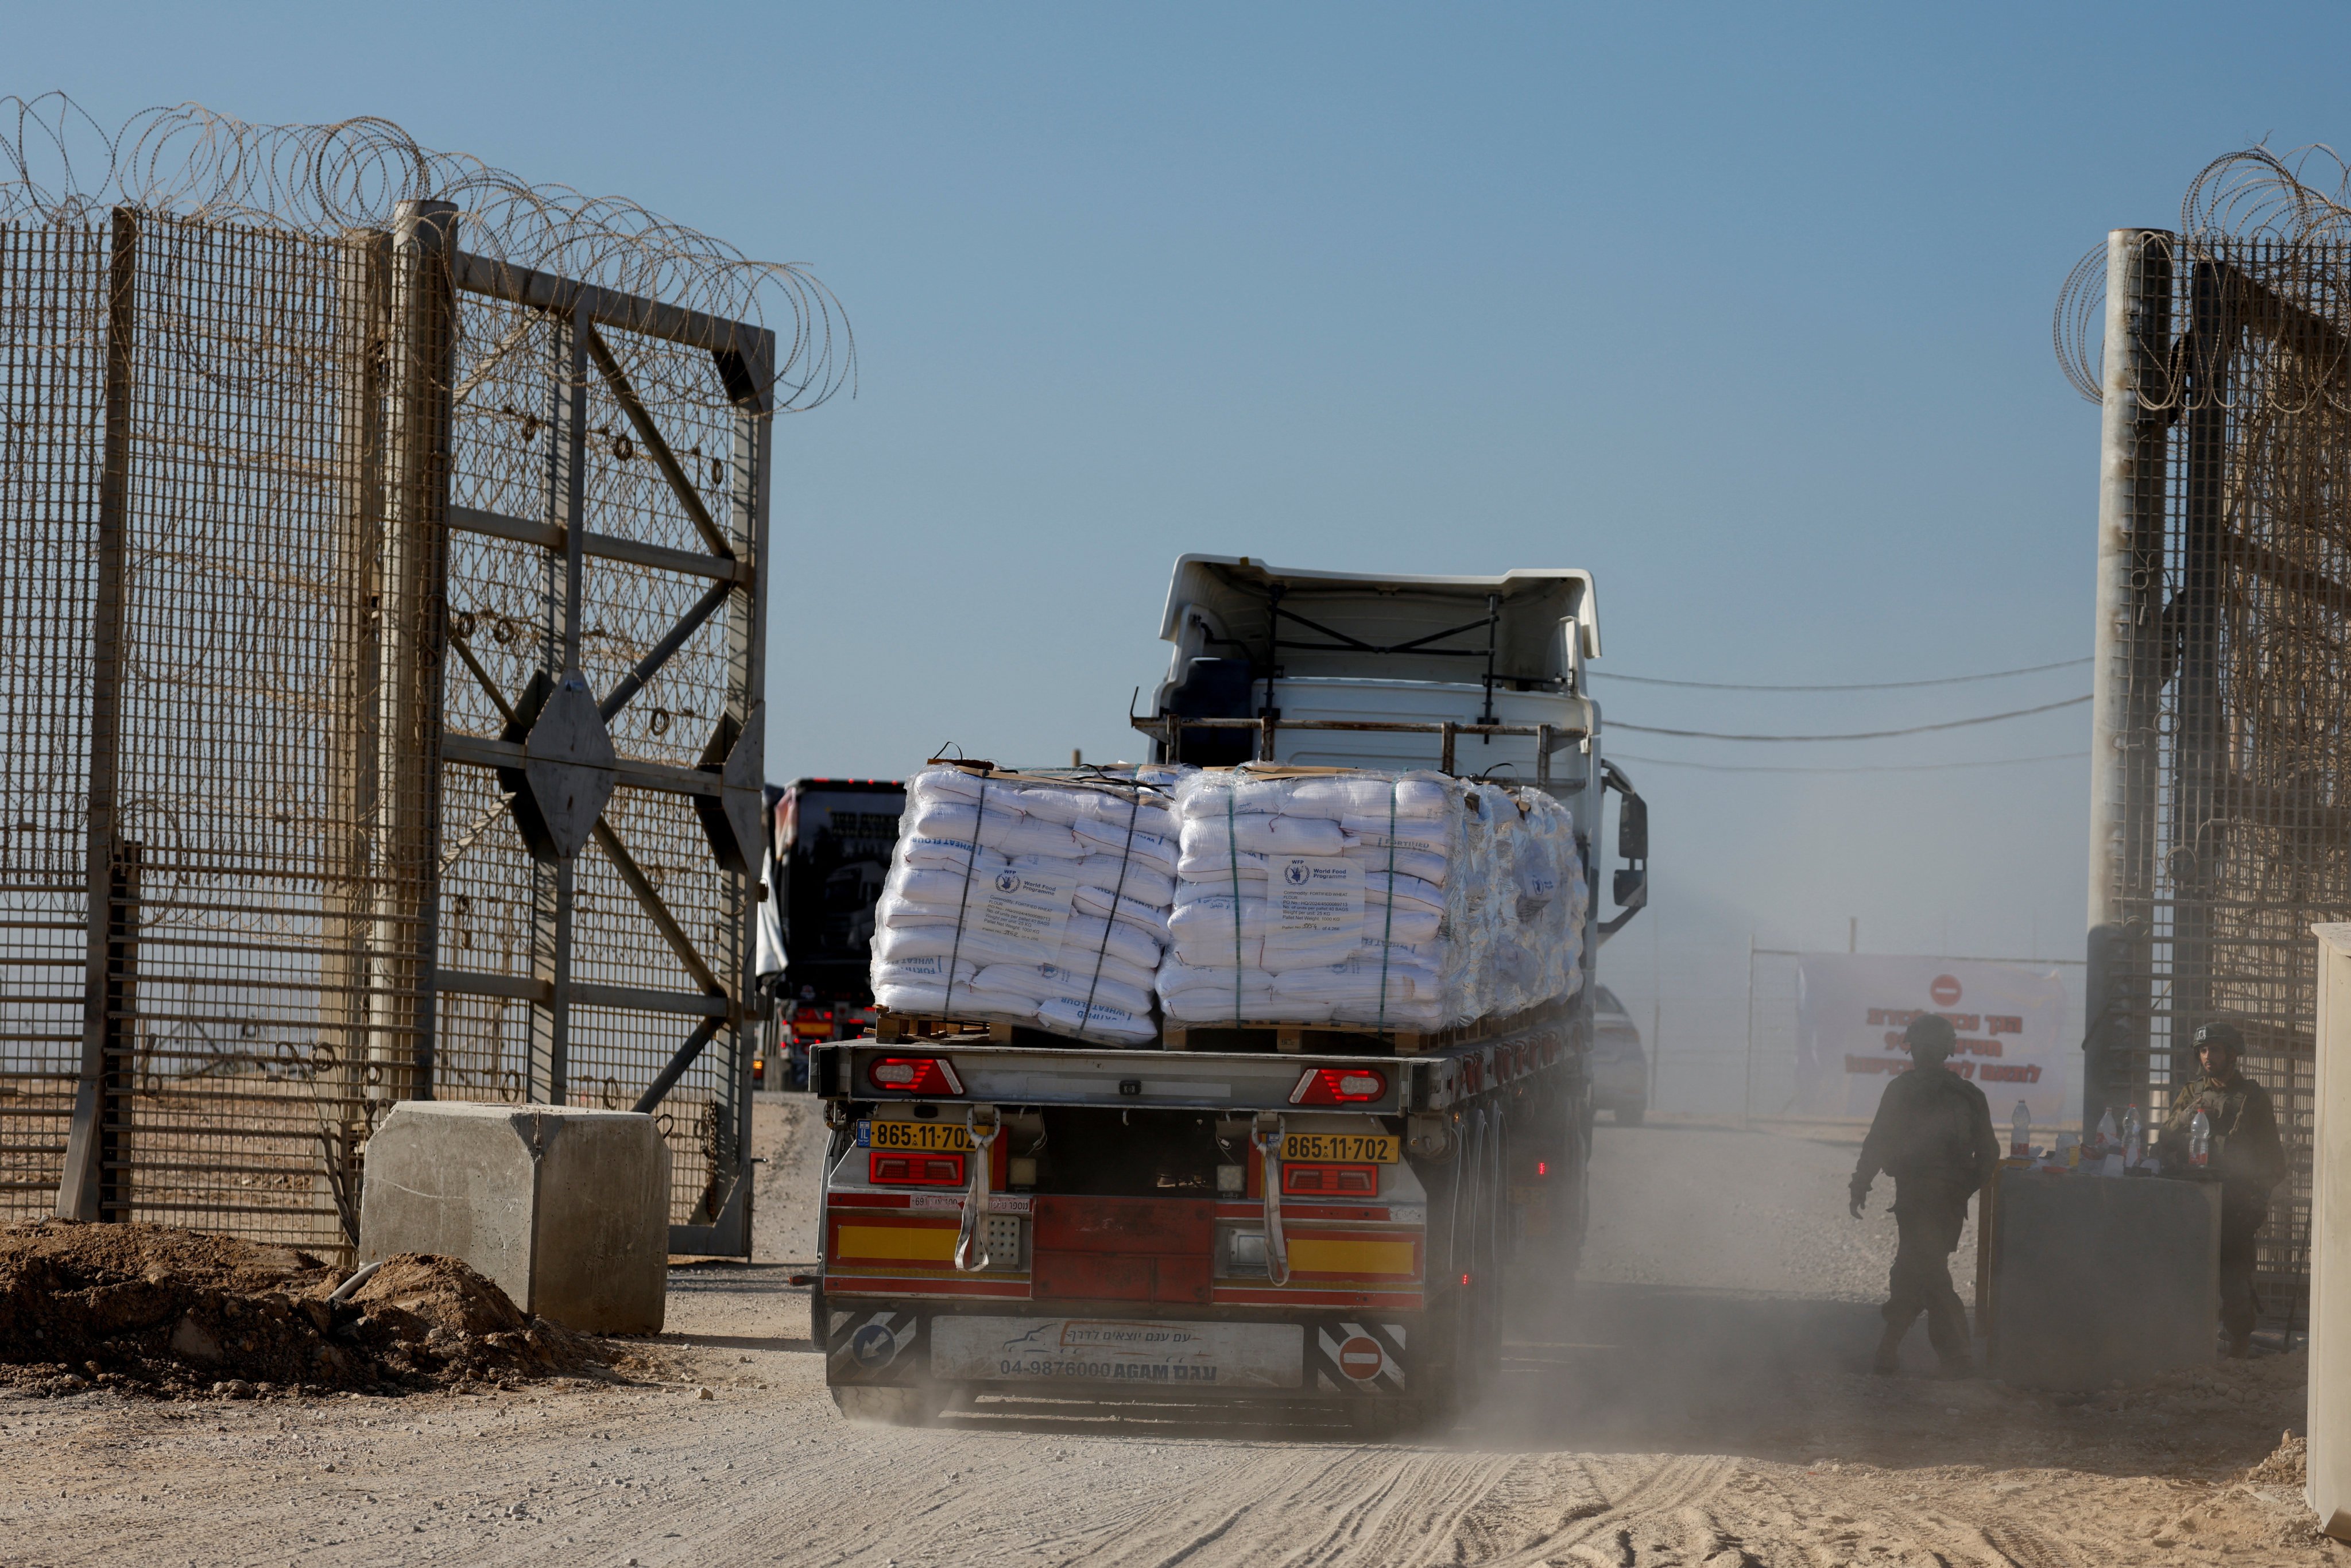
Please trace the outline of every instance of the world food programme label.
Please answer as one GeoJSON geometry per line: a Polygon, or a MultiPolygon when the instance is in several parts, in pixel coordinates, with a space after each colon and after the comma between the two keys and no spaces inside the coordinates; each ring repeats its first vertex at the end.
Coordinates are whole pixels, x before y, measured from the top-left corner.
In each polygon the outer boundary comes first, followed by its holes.
{"type": "Polygon", "coordinates": [[[1302,1382],[1303,1328],[1294,1323],[1174,1323],[1140,1321],[940,1315],[930,1322],[932,1377],[958,1381],[1067,1380],[1245,1389],[1295,1388],[1302,1382]]]}
{"type": "Polygon", "coordinates": [[[976,881],[972,887],[968,918],[976,929],[1035,948],[1041,963],[1058,960],[1076,883],[1074,878],[1008,869],[976,881]]]}
{"type": "Polygon", "coordinates": [[[1270,857],[1269,894],[1274,931],[1344,934],[1360,930],[1365,899],[1362,868],[1360,863],[1339,857],[1290,855],[1270,857]]]}

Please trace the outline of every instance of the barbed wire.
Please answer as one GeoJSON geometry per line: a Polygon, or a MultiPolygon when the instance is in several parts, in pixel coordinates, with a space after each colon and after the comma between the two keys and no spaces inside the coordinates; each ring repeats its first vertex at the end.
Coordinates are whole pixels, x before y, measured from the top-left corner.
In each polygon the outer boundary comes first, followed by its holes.
{"type": "MultiPolygon", "coordinates": [[[[808,410],[856,385],[855,338],[838,298],[802,264],[754,260],[725,242],[618,196],[591,196],[564,184],[535,183],[469,155],[427,150],[393,121],[367,116],[324,125],[256,125],[193,103],[147,110],[110,131],[63,92],[29,99],[0,96],[0,224],[95,225],[118,205],[202,224],[281,229],[330,241],[356,231],[390,229],[401,202],[434,199],[455,204],[459,247],[499,263],[553,274],[739,323],[778,329],[772,385],[778,412],[808,410]]],[[[475,346],[477,356],[503,351],[496,343],[475,346]]],[[[639,345],[634,359],[660,358],[639,345]]],[[[720,400],[706,385],[700,400],[720,400]]]]}
{"type": "Polygon", "coordinates": [[[2105,291],[2108,248],[2103,240],[2089,250],[2071,267],[2062,286],[2053,320],[2053,345],[2062,370],[2077,392],[2089,402],[2103,402],[2103,342],[2105,291]]]}
{"type": "MultiPolygon", "coordinates": [[[[2259,246],[2264,252],[2261,283],[2279,300],[2331,321],[2346,316],[2344,271],[2327,253],[2351,244],[2351,166],[2329,145],[2315,143],[2283,153],[2258,145],[2216,158],[2193,177],[2183,198],[2179,229],[2150,239],[2159,261],[2195,260],[2259,246]]],[[[2103,239],[2074,264],[2061,286],[2053,318],[2053,346],[2063,373],[2086,402],[2103,402],[2107,245],[2103,239]]],[[[2174,368],[2138,389],[2143,407],[2171,408],[2186,394],[2188,379],[2174,368]]],[[[2341,366],[2301,366],[2301,390],[2307,396],[2328,396],[2341,366]]],[[[2264,402],[2275,405],[2279,386],[2264,388],[2264,402]]],[[[2296,359],[2308,361],[2311,344],[2297,343],[2296,359]]]]}

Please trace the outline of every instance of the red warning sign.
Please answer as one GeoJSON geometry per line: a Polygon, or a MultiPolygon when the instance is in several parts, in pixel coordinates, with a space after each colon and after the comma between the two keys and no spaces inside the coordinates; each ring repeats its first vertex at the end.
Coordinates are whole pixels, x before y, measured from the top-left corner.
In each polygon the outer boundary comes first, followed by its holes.
{"type": "Polygon", "coordinates": [[[1952,1007],[1961,999],[1962,990],[1959,981],[1954,977],[1949,975],[1940,975],[1933,980],[1930,987],[1930,996],[1938,1007],[1952,1007]]]}
{"type": "Polygon", "coordinates": [[[1360,1381],[1369,1380],[1379,1375],[1384,1360],[1383,1354],[1375,1342],[1367,1336],[1358,1335],[1347,1339],[1339,1348],[1337,1357],[1339,1367],[1346,1375],[1360,1381]]]}

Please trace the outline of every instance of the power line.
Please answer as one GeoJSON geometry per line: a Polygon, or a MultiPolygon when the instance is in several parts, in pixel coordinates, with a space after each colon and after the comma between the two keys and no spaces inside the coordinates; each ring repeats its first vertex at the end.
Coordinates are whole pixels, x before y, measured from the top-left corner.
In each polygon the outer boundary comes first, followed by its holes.
{"type": "Polygon", "coordinates": [[[1823,774],[1909,772],[1997,767],[2087,758],[2087,750],[2031,757],[1911,765],[1863,765],[1842,767],[1821,767],[1756,765],[1729,765],[1614,754],[1616,759],[1642,764],[1720,772],[1743,773],[1823,774]]]}
{"type": "Polygon", "coordinates": [[[2070,707],[2092,702],[2091,695],[2028,708],[1953,721],[1876,731],[1823,735],[1770,735],[1737,734],[1647,727],[1614,721],[1609,727],[1629,732],[1677,737],[1763,743],[1854,741],[1898,737],[1970,727],[2070,707]]]}
{"type": "Polygon", "coordinates": [[[1587,673],[1606,679],[1641,685],[1692,689],[1757,692],[1836,692],[1903,689],[1965,684],[2075,667],[2094,662],[2089,656],[2060,662],[1983,674],[1909,681],[1824,685],[1751,685],[1677,680],[1643,676],[1593,668],[1587,673]]]}

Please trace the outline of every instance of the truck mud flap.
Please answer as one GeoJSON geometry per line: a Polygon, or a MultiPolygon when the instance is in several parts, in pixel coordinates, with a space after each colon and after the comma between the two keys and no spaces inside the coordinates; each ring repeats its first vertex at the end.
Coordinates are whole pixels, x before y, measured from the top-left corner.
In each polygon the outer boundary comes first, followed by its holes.
{"type": "Polygon", "coordinates": [[[1405,1349],[1407,1330],[1401,1324],[1332,1317],[1316,1319],[1310,1325],[1306,1349],[1308,1385],[1313,1392],[1343,1396],[1397,1396],[1406,1393],[1405,1349]]]}
{"type": "Polygon", "coordinates": [[[828,1316],[828,1384],[903,1385],[915,1382],[927,1358],[922,1346],[924,1321],[916,1312],[901,1311],[832,1310],[828,1316]]]}

